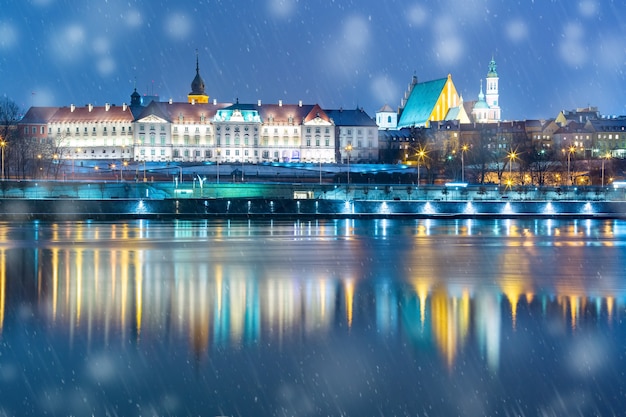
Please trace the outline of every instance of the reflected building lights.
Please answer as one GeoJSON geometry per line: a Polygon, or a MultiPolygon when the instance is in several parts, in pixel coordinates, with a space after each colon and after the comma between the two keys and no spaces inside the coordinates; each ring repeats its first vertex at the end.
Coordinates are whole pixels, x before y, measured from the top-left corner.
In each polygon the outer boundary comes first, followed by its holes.
{"type": "MultiPolygon", "coordinates": [[[[585,325],[585,317],[591,315],[612,323],[626,306],[626,294],[604,292],[601,283],[582,281],[560,285],[559,277],[567,275],[569,265],[560,265],[549,294],[528,279],[532,274],[533,251],[529,248],[511,246],[498,249],[499,258],[495,262],[497,287],[482,287],[467,280],[448,276],[449,271],[437,261],[434,248],[427,245],[428,239],[414,238],[416,253],[426,260],[407,277],[408,291],[393,280],[361,281],[353,271],[341,278],[328,276],[318,271],[295,274],[282,264],[251,275],[235,262],[223,261],[219,253],[213,262],[196,262],[191,258],[199,253],[183,248],[156,248],[138,245],[133,240],[149,233],[141,227],[119,227],[112,230],[92,225],[75,229],[85,242],[115,240],[114,249],[96,249],[90,244],[83,244],[65,230],[53,226],[51,235],[59,241],[73,242],[70,250],[56,243],[39,251],[43,282],[37,291],[38,299],[53,323],[69,329],[71,342],[79,328],[91,337],[120,337],[122,343],[133,337],[143,340],[150,338],[180,337],[198,357],[206,355],[212,346],[234,346],[266,339],[285,341],[330,331],[340,321],[353,328],[356,296],[364,304],[374,296],[371,305],[375,310],[377,330],[383,335],[410,337],[434,344],[449,367],[453,365],[463,346],[473,339],[478,344],[490,369],[498,369],[500,344],[504,326],[521,327],[526,307],[543,310],[545,315],[557,316],[575,330],[585,325]],[[504,303],[511,305],[511,323],[501,315],[504,303]],[[407,315],[407,304],[414,309],[407,315]]],[[[276,235],[354,236],[355,220],[340,220],[327,226],[314,222],[299,222],[286,226],[275,225],[276,235]]],[[[11,300],[7,291],[7,253],[3,246],[0,250],[0,334],[7,329],[6,303],[11,300]]],[[[549,221],[522,229],[514,222],[499,223],[499,229],[512,236],[531,236],[554,226],[549,221]]],[[[560,231],[564,235],[599,234],[586,221],[560,231]]],[[[435,220],[421,220],[407,223],[417,236],[428,235],[435,220]]],[[[206,236],[206,232],[181,221],[177,235],[192,238],[206,236]]],[[[455,223],[459,235],[473,235],[477,221],[469,219],[455,223]]],[[[384,236],[393,231],[393,220],[377,221],[377,234],[384,236]]],[[[248,235],[255,224],[248,223],[247,229],[228,228],[235,238],[248,235]]],[[[159,243],[158,227],[150,231],[159,243]]],[[[216,246],[211,251],[224,250],[216,246]]]]}
{"type": "Polygon", "coordinates": [[[353,279],[345,279],[343,284],[344,284],[345,303],[346,315],[346,319],[348,327],[352,327],[353,317],[353,311],[354,295],[355,287],[353,279]]]}
{"type": "Polygon", "coordinates": [[[4,321],[6,305],[6,252],[4,248],[0,249],[0,337],[2,334],[4,325],[4,321]]]}

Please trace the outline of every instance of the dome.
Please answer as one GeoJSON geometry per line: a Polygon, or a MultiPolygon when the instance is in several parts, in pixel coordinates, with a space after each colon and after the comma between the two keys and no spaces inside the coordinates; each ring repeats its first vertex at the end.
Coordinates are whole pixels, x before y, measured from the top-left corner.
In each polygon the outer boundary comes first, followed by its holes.
{"type": "Polygon", "coordinates": [[[196,74],[191,84],[191,95],[205,95],[205,84],[202,78],[199,73],[199,67],[198,58],[197,56],[196,69],[196,74]]]}
{"type": "Polygon", "coordinates": [[[199,73],[198,67],[196,70],[196,75],[193,80],[191,84],[191,94],[196,95],[205,95],[205,84],[199,73]]]}
{"type": "Polygon", "coordinates": [[[480,100],[476,102],[473,108],[476,109],[489,109],[489,107],[485,100],[480,100]]]}

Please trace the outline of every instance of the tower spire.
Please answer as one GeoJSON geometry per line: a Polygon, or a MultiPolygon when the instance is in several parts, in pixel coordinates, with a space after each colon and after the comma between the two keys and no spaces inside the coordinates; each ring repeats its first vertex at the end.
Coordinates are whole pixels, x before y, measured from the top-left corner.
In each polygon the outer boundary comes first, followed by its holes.
{"type": "Polygon", "coordinates": [[[198,49],[196,49],[196,74],[191,84],[191,91],[188,95],[188,103],[208,103],[209,96],[205,92],[205,85],[204,81],[200,75],[199,70],[199,58],[198,49]]]}

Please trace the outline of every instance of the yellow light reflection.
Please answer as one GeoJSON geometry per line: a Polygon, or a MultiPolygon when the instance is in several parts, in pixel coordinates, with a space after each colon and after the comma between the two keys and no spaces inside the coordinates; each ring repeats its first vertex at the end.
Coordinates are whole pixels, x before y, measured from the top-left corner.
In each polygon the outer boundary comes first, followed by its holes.
{"type": "Polygon", "coordinates": [[[423,330],[425,322],[426,314],[426,306],[427,300],[430,290],[432,284],[429,280],[421,279],[415,279],[413,282],[413,286],[417,295],[420,304],[419,308],[420,312],[420,322],[423,330]]]}
{"type": "Polygon", "coordinates": [[[345,299],[346,311],[346,316],[348,327],[351,327],[353,319],[353,308],[355,285],[353,279],[345,279],[344,282],[345,299]]]}
{"type": "Polygon", "coordinates": [[[82,250],[78,250],[76,256],[76,261],[75,265],[76,271],[75,270],[76,278],[76,325],[80,325],[81,314],[82,300],[82,293],[83,295],[82,286],[82,277],[83,265],[82,250]]]}
{"type": "Polygon", "coordinates": [[[1,249],[0,252],[0,336],[2,333],[5,314],[6,286],[6,256],[5,249],[1,249]]]}
{"type": "Polygon", "coordinates": [[[51,258],[52,278],[52,305],[53,321],[56,321],[58,304],[59,278],[59,251],[57,248],[53,248],[51,252],[52,260],[51,258]]]}

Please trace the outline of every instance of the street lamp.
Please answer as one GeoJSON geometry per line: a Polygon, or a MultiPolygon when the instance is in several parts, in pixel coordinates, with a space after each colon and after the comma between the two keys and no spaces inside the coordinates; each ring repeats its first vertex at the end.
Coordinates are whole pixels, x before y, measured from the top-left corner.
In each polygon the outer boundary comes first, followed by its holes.
{"type": "Polygon", "coordinates": [[[612,153],[608,152],[602,157],[602,187],[604,187],[604,186],[605,180],[604,182],[605,176],[605,161],[609,160],[611,158],[611,154],[612,153]]]}
{"type": "Polygon", "coordinates": [[[351,152],[353,148],[351,144],[349,143],[345,148],[345,149],[347,153],[347,162],[348,166],[347,175],[347,181],[348,187],[350,184],[350,152],[351,152]]]}
{"type": "Polygon", "coordinates": [[[509,159],[509,182],[510,180],[512,185],[512,167],[513,161],[517,159],[518,155],[516,151],[511,150],[507,155],[507,156],[509,159]]]}
{"type": "Polygon", "coordinates": [[[115,163],[111,163],[110,166],[111,171],[113,174],[116,181],[117,183],[118,177],[117,179],[117,175],[115,171],[116,167],[116,165],[115,163]]]}
{"type": "Polygon", "coordinates": [[[573,146],[570,146],[568,149],[568,161],[567,159],[568,165],[568,172],[567,170],[568,176],[568,185],[572,186],[572,181],[570,168],[571,160],[571,156],[576,150],[577,149],[573,146]]]}
{"type": "Polygon", "coordinates": [[[221,149],[219,148],[217,148],[216,153],[217,166],[217,170],[216,183],[219,184],[220,182],[220,159],[221,149]]]}
{"type": "Polygon", "coordinates": [[[7,142],[3,139],[0,140],[1,154],[1,161],[2,177],[2,181],[6,180],[5,179],[5,148],[7,144],[7,142]]]}
{"type": "Polygon", "coordinates": [[[179,170],[179,181],[182,185],[183,181],[183,170],[181,166],[177,166],[177,167],[179,170]]]}
{"type": "Polygon", "coordinates": [[[319,158],[319,182],[321,186],[322,184],[322,156],[320,151],[319,158]]]}
{"type": "Polygon", "coordinates": [[[469,148],[467,144],[464,144],[461,148],[461,153],[462,171],[462,175],[461,182],[463,183],[465,182],[464,177],[464,154],[469,148]]]}
{"type": "Polygon", "coordinates": [[[121,164],[120,179],[122,181],[124,181],[123,177],[124,167],[127,167],[128,165],[128,161],[123,161],[122,166],[121,164]]]}
{"type": "Polygon", "coordinates": [[[421,186],[420,185],[420,166],[424,159],[426,155],[426,151],[422,148],[420,148],[417,154],[417,160],[418,164],[417,173],[417,187],[421,186]]]}
{"type": "Polygon", "coordinates": [[[144,158],[143,163],[143,182],[147,182],[146,171],[146,162],[144,158]]]}
{"type": "Polygon", "coordinates": [[[244,149],[242,144],[241,157],[242,164],[241,167],[241,181],[243,184],[244,180],[244,149]]]}

